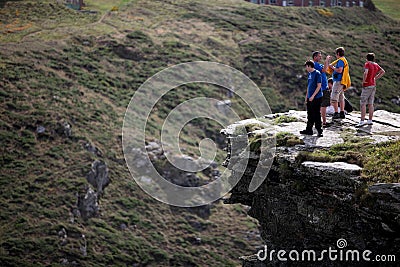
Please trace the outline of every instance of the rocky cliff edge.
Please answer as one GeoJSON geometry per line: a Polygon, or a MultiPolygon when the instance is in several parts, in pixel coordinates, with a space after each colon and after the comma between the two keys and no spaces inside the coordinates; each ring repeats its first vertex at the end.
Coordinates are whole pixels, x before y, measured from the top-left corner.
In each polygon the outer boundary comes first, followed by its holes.
{"type": "MultiPolygon", "coordinates": [[[[347,114],[345,119],[334,123],[323,131],[325,136],[318,138],[315,131],[313,136],[300,135],[299,131],[305,128],[307,113],[302,111],[290,111],[285,113],[273,114],[261,119],[251,119],[238,122],[221,131],[227,138],[228,142],[226,166],[232,170],[232,177],[237,174],[236,167],[241,164],[240,160],[243,151],[232,151],[233,140],[240,137],[237,130],[241,126],[245,127],[250,144],[256,140],[257,135],[270,140],[269,143],[277,144],[271,165],[264,169],[264,173],[269,170],[265,180],[255,191],[249,193],[249,186],[258,166],[264,164],[260,159],[264,152],[255,144],[256,151],[251,151],[246,169],[240,173],[241,178],[232,190],[230,196],[224,201],[229,204],[241,203],[251,207],[248,214],[260,221],[261,235],[269,250],[310,250],[321,251],[330,247],[338,249],[339,240],[345,241],[346,249],[363,251],[369,250],[376,254],[394,255],[400,261],[400,183],[381,183],[378,176],[371,180],[364,179],[362,166],[355,160],[326,161],[324,157],[322,161],[310,160],[303,156],[305,152],[309,153],[328,150],[333,147],[350,142],[362,142],[366,145],[376,145],[400,139],[400,115],[380,110],[375,112],[373,125],[356,128],[361,114],[357,113],[347,114]],[[282,135],[286,141],[282,143],[282,135]]],[[[243,266],[265,266],[267,262],[262,262],[253,255],[253,257],[243,257],[243,266]]],[[[336,266],[334,262],[326,258],[314,266],[336,266]]],[[[280,265],[276,256],[270,263],[280,265]]],[[[366,263],[351,261],[349,266],[366,263]]],[[[356,152],[363,154],[362,145],[356,152]]],[[[272,145],[266,145],[270,149],[272,145]]],[[[313,266],[314,262],[308,265],[313,266]]]]}

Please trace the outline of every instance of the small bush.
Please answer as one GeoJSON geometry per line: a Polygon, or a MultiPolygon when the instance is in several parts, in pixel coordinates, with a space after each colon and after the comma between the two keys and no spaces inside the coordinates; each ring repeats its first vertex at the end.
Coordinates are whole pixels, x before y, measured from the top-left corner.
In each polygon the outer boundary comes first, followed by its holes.
{"type": "Polygon", "coordinates": [[[318,8],[317,11],[320,15],[327,17],[333,17],[334,15],[334,13],[332,11],[325,9],[318,8]]]}
{"type": "Polygon", "coordinates": [[[304,141],[302,140],[298,137],[291,133],[285,132],[281,132],[276,135],[276,145],[279,146],[294,146],[300,144],[304,144],[304,141]]]}
{"type": "Polygon", "coordinates": [[[297,122],[298,120],[297,118],[285,115],[282,115],[280,116],[276,118],[275,117],[274,123],[277,124],[284,123],[297,122]]]}

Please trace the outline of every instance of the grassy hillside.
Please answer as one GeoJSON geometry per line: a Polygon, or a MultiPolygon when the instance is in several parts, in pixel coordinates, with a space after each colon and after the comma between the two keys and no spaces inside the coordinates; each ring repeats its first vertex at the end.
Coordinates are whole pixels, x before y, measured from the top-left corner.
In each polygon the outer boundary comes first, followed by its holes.
{"type": "MultiPolygon", "coordinates": [[[[125,164],[121,146],[121,128],[125,110],[135,90],[152,75],[171,65],[196,60],[215,61],[230,65],[242,71],[258,84],[275,112],[294,108],[301,108],[306,80],[303,64],[313,50],[319,49],[331,54],[337,46],[344,46],[350,63],[353,83],[356,88],[347,94],[355,104],[359,98],[362,69],[365,54],[372,51],[376,53],[378,62],[388,71],[379,83],[379,107],[399,112],[400,108],[389,100],[398,95],[399,73],[400,23],[378,12],[370,12],[362,8],[341,9],[287,8],[254,5],[240,0],[197,1],[193,0],[169,1],[86,1],[85,10],[98,12],[77,12],[66,8],[53,1],[8,1],[0,11],[0,143],[1,147],[0,236],[0,266],[36,266],[63,263],[82,266],[117,265],[142,266],[238,266],[238,256],[252,253],[261,242],[254,232],[257,228],[256,223],[245,215],[245,208],[240,206],[225,206],[219,202],[212,205],[210,218],[199,217],[197,213],[182,209],[175,209],[154,200],[145,194],[131,178],[125,164]],[[86,221],[70,216],[77,201],[76,194],[83,192],[87,183],[85,177],[95,159],[104,160],[108,165],[112,181],[100,201],[101,211],[98,217],[86,221]],[[72,136],[66,136],[60,127],[64,122],[72,126],[72,136]],[[60,239],[59,233],[64,227],[68,235],[67,243],[60,239]],[[87,144],[93,144],[99,152],[94,154],[86,149],[87,144]],[[87,255],[82,252],[83,234],[87,242],[87,255]]],[[[195,84],[165,96],[158,106],[159,111],[152,115],[148,127],[154,138],[158,136],[162,120],[169,109],[181,100],[204,94],[210,97],[223,98],[222,92],[195,84]]],[[[188,152],[193,154],[191,141],[205,136],[217,139],[218,126],[210,123],[206,130],[190,132],[186,136],[188,152]]],[[[249,116],[245,109],[240,109],[242,118],[249,116]]],[[[235,99],[233,105],[242,105],[235,99]]]]}
{"type": "Polygon", "coordinates": [[[386,14],[398,20],[400,19],[400,2],[395,0],[373,0],[373,2],[378,9],[379,9],[386,14]]]}

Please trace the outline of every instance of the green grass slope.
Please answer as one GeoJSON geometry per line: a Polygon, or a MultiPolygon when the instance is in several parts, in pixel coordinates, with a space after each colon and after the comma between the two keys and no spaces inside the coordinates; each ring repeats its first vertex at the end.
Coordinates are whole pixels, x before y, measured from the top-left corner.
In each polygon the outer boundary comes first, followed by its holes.
{"type": "Polygon", "coordinates": [[[395,0],[373,0],[373,2],[378,9],[379,9],[386,14],[398,20],[400,19],[400,2],[395,0]]]}
{"type": "MultiPolygon", "coordinates": [[[[253,252],[260,240],[250,235],[257,227],[240,206],[225,206],[220,203],[213,204],[210,217],[206,219],[184,209],[173,209],[150,198],[133,181],[126,167],[121,147],[121,129],[125,110],[135,90],[152,75],[171,65],[196,60],[217,61],[241,70],[258,84],[275,112],[293,108],[301,108],[305,85],[303,63],[315,49],[319,49],[331,54],[337,46],[344,46],[350,63],[353,82],[356,88],[348,93],[353,102],[357,103],[365,53],[376,52],[378,62],[388,71],[379,83],[378,96],[380,100],[379,107],[394,111],[400,110],[390,99],[398,95],[399,73],[399,23],[379,12],[371,12],[362,8],[336,8],[330,9],[308,8],[285,8],[253,5],[240,0],[196,1],[192,0],[172,1],[137,1],[87,1],[86,11],[94,10],[99,12],[77,12],[66,8],[53,1],[8,1],[0,11],[0,144],[1,148],[0,199],[0,266],[39,266],[63,264],[83,266],[119,265],[140,266],[237,266],[239,256],[253,252]],[[104,160],[108,165],[112,181],[100,201],[101,211],[98,217],[85,221],[79,218],[72,220],[71,213],[76,204],[76,194],[82,192],[87,184],[85,177],[95,159],[104,160]],[[59,128],[65,121],[72,126],[72,137],[66,137],[59,128]],[[94,154],[84,149],[87,143],[93,144],[101,152],[94,154]],[[68,235],[67,243],[61,240],[58,232],[65,228],[68,235]],[[87,241],[87,255],[82,252],[83,234],[87,241]],[[45,127],[45,133],[37,133],[40,127],[45,127]],[[122,230],[121,223],[129,226],[122,230]]],[[[221,91],[195,84],[165,96],[150,119],[148,129],[154,138],[158,136],[162,121],[169,109],[181,101],[199,95],[222,98],[221,91]]],[[[206,131],[187,133],[186,144],[190,154],[191,141],[201,137],[217,138],[218,125],[210,124],[206,131]]],[[[243,107],[239,114],[244,118],[249,115],[243,107]]],[[[243,106],[235,98],[234,105],[243,106]]]]}

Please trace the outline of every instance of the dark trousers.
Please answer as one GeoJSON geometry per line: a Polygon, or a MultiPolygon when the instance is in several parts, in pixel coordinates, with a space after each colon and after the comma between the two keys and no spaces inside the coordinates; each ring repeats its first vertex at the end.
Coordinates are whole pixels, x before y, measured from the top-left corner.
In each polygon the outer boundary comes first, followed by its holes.
{"type": "Polygon", "coordinates": [[[306,130],[311,131],[314,125],[318,132],[322,132],[322,126],[320,110],[322,99],[323,98],[317,98],[319,99],[315,99],[312,101],[307,100],[307,126],[306,130]]]}

